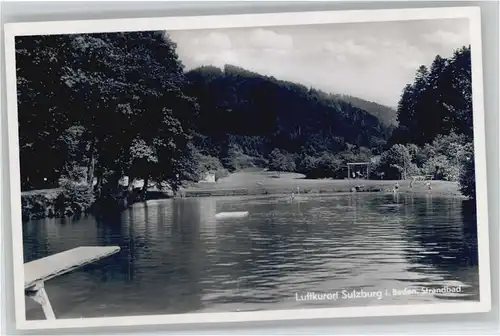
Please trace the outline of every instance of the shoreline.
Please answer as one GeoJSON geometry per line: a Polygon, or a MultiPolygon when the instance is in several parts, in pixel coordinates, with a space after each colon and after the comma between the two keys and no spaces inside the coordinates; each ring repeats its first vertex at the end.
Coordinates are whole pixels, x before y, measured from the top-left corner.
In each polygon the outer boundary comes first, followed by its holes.
{"type": "MultiPolygon", "coordinates": [[[[310,197],[332,194],[378,193],[393,194],[394,184],[399,183],[398,195],[430,195],[438,197],[451,197],[467,199],[461,193],[457,182],[439,181],[431,181],[432,190],[423,182],[416,182],[411,188],[407,180],[398,181],[376,180],[333,180],[327,179],[321,180],[286,178],[280,179],[270,179],[257,182],[249,180],[227,181],[223,180],[219,183],[198,183],[186,188],[180,188],[178,195],[174,196],[166,192],[150,191],[145,201],[157,199],[212,197],[264,196],[298,195],[306,195],[310,197]]],[[[55,187],[55,189],[33,190],[21,193],[22,213],[23,221],[55,217],[52,213],[61,190],[55,187]]]]}
{"type": "Polygon", "coordinates": [[[239,172],[233,174],[214,183],[198,183],[185,188],[181,188],[180,194],[185,197],[233,196],[260,195],[304,194],[313,195],[320,194],[361,192],[368,193],[374,192],[393,193],[394,185],[399,184],[398,193],[429,194],[445,196],[463,196],[460,191],[458,182],[436,180],[428,181],[416,181],[410,187],[410,180],[375,180],[353,179],[307,179],[299,174],[291,173],[282,173],[280,178],[274,178],[274,172],[257,172],[251,173],[239,172]]]}
{"type": "MultiPolygon", "coordinates": [[[[323,187],[315,190],[297,193],[294,188],[264,188],[261,190],[249,188],[217,189],[198,189],[194,188],[184,189],[181,194],[181,196],[176,196],[172,198],[187,198],[210,197],[224,197],[247,196],[272,196],[291,195],[292,191],[296,195],[301,195],[316,196],[332,194],[354,194],[358,193],[365,194],[376,193],[393,194],[393,191],[386,188],[379,188],[375,187],[363,188],[354,191],[349,188],[345,188],[341,189],[333,187],[323,187]]],[[[460,197],[467,198],[460,193],[453,190],[431,190],[419,188],[412,189],[400,189],[396,194],[403,195],[411,194],[416,195],[426,195],[430,194],[434,196],[449,197],[460,197]]],[[[173,197],[165,197],[169,198],[173,197]]]]}

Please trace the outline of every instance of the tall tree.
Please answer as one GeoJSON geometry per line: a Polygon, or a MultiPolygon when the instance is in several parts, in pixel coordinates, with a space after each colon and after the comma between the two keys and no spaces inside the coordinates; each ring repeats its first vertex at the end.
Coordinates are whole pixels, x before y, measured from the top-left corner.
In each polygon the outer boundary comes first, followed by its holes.
{"type": "Polygon", "coordinates": [[[69,125],[67,115],[71,107],[64,98],[68,94],[61,80],[62,72],[62,65],[67,64],[71,59],[68,52],[70,48],[70,39],[66,36],[23,36],[16,38],[16,57],[19,131],[20,164],[23,189],[52,187],[56,184],[64,165],[64,159],[61,152],[59,137],[69,125]]]}
{"type": "Polygon", "coordinates": [[[430,143],[438,134],[448,134],[452,132],[463,134],[472,135],[472,104],[470,47],[463,47],[455,51],[452,58],[448,59],[436,55],[429,69],[422,65],[418,70],[413,83],[406,86],[402,93],[398,106],[398,127],[390,140],[391,144],[408,142],[420,144],[430,143]]]}
{"type": "MultiPolygon", "coordinates": [[[[90,184],[97,176],[99,189],[103,182],[109,184],[109,190],[116,189],[120,177],[127,174],[148,180],[175,179],[181,155],[189,137],[197,110],[196,101],[185,94],[183,67],[176,54],[176,45],[162,32],[136,32],[132,33],[120,33],[57,35],[24,38],[18,41],[17,54],[19,69],[20,121],[24,162],[28,162],[32,147],[49,149],[42,152],[46,156],[54,152],[55,160],[49,161],[47,171],[55,165],[64,169],[68,157],[68,140],[72,145],[78,135],[78,143],[85,143],[83,154],[78,163],[87,167],[87,179],[90,184]],[[72,128],[79,131],[68,137],[67,130],[72,128]]],[[[26,171],[25,176],[34,176],[36,172],[26,171]]],[[[31,166],[22,164],[29,170],[31,166]]]]}
{"type": "Polygon", "coordinates": [[[175,51],[175,45],[163,32],[135,32],[129,33],[82,35],[75,37],[73,45],[81,62],[75,62],[74,66],[66,68],[66,84],[74,89],[73,98],[84,109],[80,113],[85,116],[81,121],[90,133],[92,143],[90,156],[89,179],[93,179],[94,172],[100,182],[105,172],[111,172],[108,182],[115,184],[121,176],[128,175],[131,182],[135,177],[144,178],[146,188],[150,177],[158,180],[176,177],[173,164],[178,158],[186,142],[182,137],[186,137],[192,125],[196,106],[194,100],[183,94],[183,69],[175,51]],[[158,169],[155,165],[161,165],[163,169],[158,169]]]}
{"type": "MultiPolygon", "coordinates": [[[[473,113],[471,59],[470,46],[465,46],[456,50],[451,58],[447,59],[436,56],[428,72],[421,66],[413,83],[406,86],[402,94],[398,107],[398,127],[394,132],[389,142],[391,144],[406,143],[427,144],[437,140],[443,139],[442,135],[450,135],[445,139],[452,139],[457,144],[454,133],[464,137],[467,144],[468,154],[456,153],[457,149],[446,149],[443,154],[426,163],[424,170],[432,171],[439,166],[447,166],[450,161],[447,157],[446,153],[453,153],[456,158],[451,159],[452,167],[460,166],[456,161],[462,161],[462,166],[459,170],[461,191],[470,198],[475,198],[475,173],[473,143],[473,113]]],[[[451,179],[455,179],[457,174],[453,171],[449,173],[451,179]]]]}

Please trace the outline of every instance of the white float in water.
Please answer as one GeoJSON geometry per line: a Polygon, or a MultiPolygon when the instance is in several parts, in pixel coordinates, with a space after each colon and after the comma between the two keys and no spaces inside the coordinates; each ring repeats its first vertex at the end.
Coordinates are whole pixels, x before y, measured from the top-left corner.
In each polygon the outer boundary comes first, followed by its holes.
{"type": "Polygon", "coordinates": [[[245,217],[249,215],[249,212],[247,211],[242,211],[240,212],[225,212],[217,213],[215,216],[216,219],[233,218],[241,218],[245,217]]]}

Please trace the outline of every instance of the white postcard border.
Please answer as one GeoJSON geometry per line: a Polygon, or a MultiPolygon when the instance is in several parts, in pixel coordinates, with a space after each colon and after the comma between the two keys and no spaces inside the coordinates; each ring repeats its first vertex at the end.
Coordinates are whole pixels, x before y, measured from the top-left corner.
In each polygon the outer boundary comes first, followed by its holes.
{"type": "Polygon", "coordinates": [[[482,61],[481,24],[479,7],[444,7],[438,8],[362,10],[230,15],[98,20],[64,21],[13,23],[4,25],[8,115],[7,124],[10,189],[10,203],[12,228],[15,311],[16,325],[18,329],[43,329],[174,324],[215,323],[288,320],[353,317],[418,315],[486,312],[491,309],[491,297],[486,162],[485,130],[482,61]],[[130,316],[99,318],[44,320],[26,320],[23,282],[24,274],[22,238],[21,196],[19,158],[16,77],[15,52],[15,36],[55,34],[88,33],[130,31],[214,29],[244,27],[260,27],[323,24],[445,19],[449,18],[469,18],[471,47],[475,163],[476,171],[477,216],[477,229],[479,262],[480,302],[470,302],[385,306],[333,308],[224,313],[200,313],[164,315],[130,316]]]}

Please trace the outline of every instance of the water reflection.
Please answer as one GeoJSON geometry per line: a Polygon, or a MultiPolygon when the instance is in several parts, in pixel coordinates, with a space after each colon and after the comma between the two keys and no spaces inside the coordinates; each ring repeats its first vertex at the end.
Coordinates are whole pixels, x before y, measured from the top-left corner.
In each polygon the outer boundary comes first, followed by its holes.
{"type": "MultiPolygon", "coordinates": [[[[422,250],[420,253],[409,253],[407,258],[412,266],[408,269],[414,272],[432,274],[433,276],[423,280],[418,285],[434,288],[447,284],[451,286],[462,285],[464,290],[460,296],[464,298],[479,300],[477,269],[478,264],[477,233],[477,222],[474,209],[470,208],[469,203],[461,200],[443,198],[434,200],[429,196],[425,205],[418,205],[414,216],[407,218],[407,231],[408,239],[412,239],[418,243],[422,250]],[[441,278],[438,284],[434,281],[435,277],[441,278]]],[[[453,298],[458,298],[455,294],[453,298]]]]}
{"type": "MultiPolygon", "coordinates": [[[[467,290],[451,299],[478,300],[477,242],[474,215],[469,206],[459,199],[406,195],[389,194],[348,194],[327,195],[304,202],[290,203],[274,197],[159,200],[136,204],[130,209],[116,216],[98,220],[90,216],[72,220],[49,219],[24,223],[24,258],[28,261],[83,245],[117,245],[121,247],[120,253],[67,275],[48,281],[47,288],[55,311],[60,318],[197,312],[348,306],[434,302],[451,298],[435,295],[400,297],[368,298],[361,300],[295,302],[295,293],[311,291],[374,290],[424,286],[463,285],[467,290]],[[250,211],[248,218],[214,220],[217,211],[250,211]]],[[[27,317],[31,319],[43,316],[38,308],[32,304],[27,307],[27,317]]]]}

